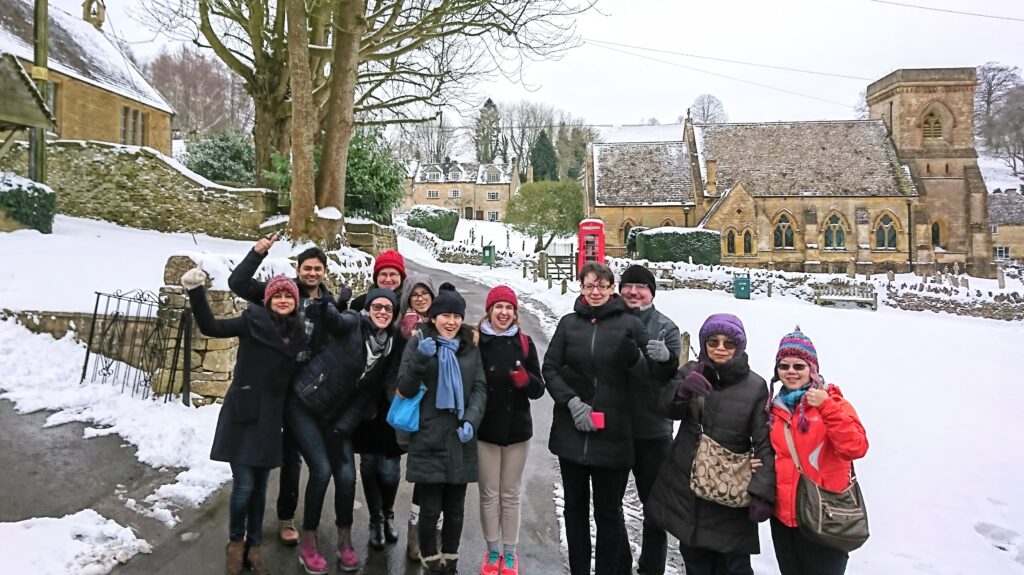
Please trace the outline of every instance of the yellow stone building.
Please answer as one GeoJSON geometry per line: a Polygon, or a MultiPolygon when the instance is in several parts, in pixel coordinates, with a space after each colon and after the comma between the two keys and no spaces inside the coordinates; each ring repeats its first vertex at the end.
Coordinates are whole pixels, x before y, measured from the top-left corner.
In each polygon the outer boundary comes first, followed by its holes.
{"type": "Polygon", "coordinates": [[[989,198],[989,222],[993,247],[993,257],[996,262],[1004,262],[1009,260],[1024,261],[1024,195],[1016,190],[1007,190],[991,194],[989,198]]]}
{"type": "MultiPolygon", "coordinates": [[[[174,111],[155,88],[149,84],[132,62],[118,49],[116,41],[102,31],[103,12],[74,16],[51,5],[49,9],[48,36],[48,55],[49,107],[56,117],[58,129],[51,137],[67,140],[90,140],[151,147],[167,155],[171,154],[171,117],[174,111]]],[[[33,31],[34,9],[32,0],[4,0],[0,5],[0,51],[14,55],[30,75],[33,67],[33,31]]]]}
{"type": "Polygon", "coordinates": [[[503,221],[508,202],[519,189],[518,172],[515,165],[496,163],[484,164],[460,162],[446,159],[443,163],[414,163],[408,166],[408,176],[406,182],[406,194],[402,206],[402,211],[407,211],[416,205],[432,205],[455,209],[461,218],[492,221],[503,221]]]}
{"type": "Polygon", "coordinates": [[[585,178],[587,215],[605,220],[610,254],[622,251],[630,227],[701,226],[722,232],[722,262],[728,265],[777,268],[793,271],[845,271],[852,261],[861,272],[918,270],[924,272],[956,262],[974,275],[992,276],[994,268],[986,191],[973,145],[973,97],[976,81],[974,68],[899,70],[871,84],[866,91],[870,120],[840,121],[693,124],[688,118],[677,136],[657,142],[628,141],[592,145],[585,178]]]}

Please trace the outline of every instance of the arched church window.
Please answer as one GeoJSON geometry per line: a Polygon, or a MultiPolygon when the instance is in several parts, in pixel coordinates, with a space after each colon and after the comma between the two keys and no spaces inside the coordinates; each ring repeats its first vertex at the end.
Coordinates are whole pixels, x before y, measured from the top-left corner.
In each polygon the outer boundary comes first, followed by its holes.
{"type": "Polygon", "coordinates": [[[837,214],[833,214],[828,219],[825,226],[824,235],[824,243],[826,249],[837,250],[841,250],[845,249],[845,243],[846,231],[843,226],[841,218],[837,214]]]}
{"type": "Polygon", "coordinates": [[[778,220],[774,230],[774,245],[775,249],[794,248],[794,233],[788,216],[782,214],[778,220]]]}
{"type": "Polygon", "coordinates": [[[893,218],[886,214],[879,221],[875,231],[876,249],[883,250],[896,250],[896,244],[897,231],[893,218]]]}
{"type": "Polygon", "coordinates": [[[744,232],[743,237],[743,254],[753,254],[752,239],[752,235],[749,230],[744,232]]]}
{"type": "Polygon", "coordinates": [[[941,245],[941,231],[940,226],[938,222],[933,222],[931,229],[931,243],[932,247],[941,245]]]}
{"type": "Polygon", "coordinates": [[[942,138],[942,130],[941,119],[934,112],[930,112],[925,117],[923,124],[923,135],[925,139],[942,138]]]}
{"type": "Polygon", "coordinates": [[[727,244],[727,254],[736,254],[736,239],[734,231],[730,230],[727,234],[726,242],[727,244]]]}
{"type": "Polygon", "coordinates": [[[629,223],[625,223],[623,227],[622,238],[623,244],[626,244],[628,240],[629,234],[633,226],[629,223]]]}

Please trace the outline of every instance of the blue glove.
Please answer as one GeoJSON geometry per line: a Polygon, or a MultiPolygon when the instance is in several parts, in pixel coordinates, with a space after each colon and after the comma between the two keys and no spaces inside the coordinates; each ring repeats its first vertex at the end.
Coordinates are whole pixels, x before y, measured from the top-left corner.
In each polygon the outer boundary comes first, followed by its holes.
{"type": "Polygon", "coordinates": [[[420,334],[420,338],[418,343],[417,350],[421,355],[428,357],[432,357],[436,355],[437,349],[436,341],[431,337],[423,337],[422,331],[420,334]]]}
{"type": "Polygon", "coordinates": [[[465,443],[469,442],[473,437],[474,433],[474,429],[471,423],[467,421],[463,421],[461,425],[457,429],[457,434],[460,442],[465,443]]]}

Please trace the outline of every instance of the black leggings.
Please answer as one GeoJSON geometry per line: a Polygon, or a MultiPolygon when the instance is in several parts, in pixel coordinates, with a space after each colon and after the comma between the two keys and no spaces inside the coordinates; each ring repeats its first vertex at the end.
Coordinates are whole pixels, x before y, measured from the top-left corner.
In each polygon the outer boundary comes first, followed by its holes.
{"type": "Polygon", "coordinates": [[[781,575],[844,575],[848,560],[848,553],[817,544],[806,538],[799,529],[786,526],[773,516],[771,522],[772,539],[781,575]]]}
{"type": "Polygon", "coordinates": [[[436,535],[438,520],[443,512],[444,518],[441,536],[441,552],[448,554],[458,554],[463,525],[467,484],[439,484],[417,483],[416,488],[419,496],[420,514],[418,529],[421,557],[431,557],[438,554],[436,535]]]}

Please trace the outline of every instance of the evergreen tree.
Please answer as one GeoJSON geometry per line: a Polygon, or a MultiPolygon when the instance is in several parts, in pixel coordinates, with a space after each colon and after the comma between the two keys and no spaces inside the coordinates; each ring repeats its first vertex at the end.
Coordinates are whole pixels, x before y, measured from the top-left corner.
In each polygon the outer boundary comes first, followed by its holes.
{"type": "Polygon", "coordinates": [[[501,132],[500,123],[500,114],[497,107],[489,97],[477,114],[474,129],[474,140],[477,161],[481,163],[492,163],[501,151],[499,137],[501,132]]]}
{"type": "Polygon", "coordinates": [[[541,130],[531,150],[530,158],[535,181],[558,181],[558,160],[552,142],[545,130],[541,130]]]}

